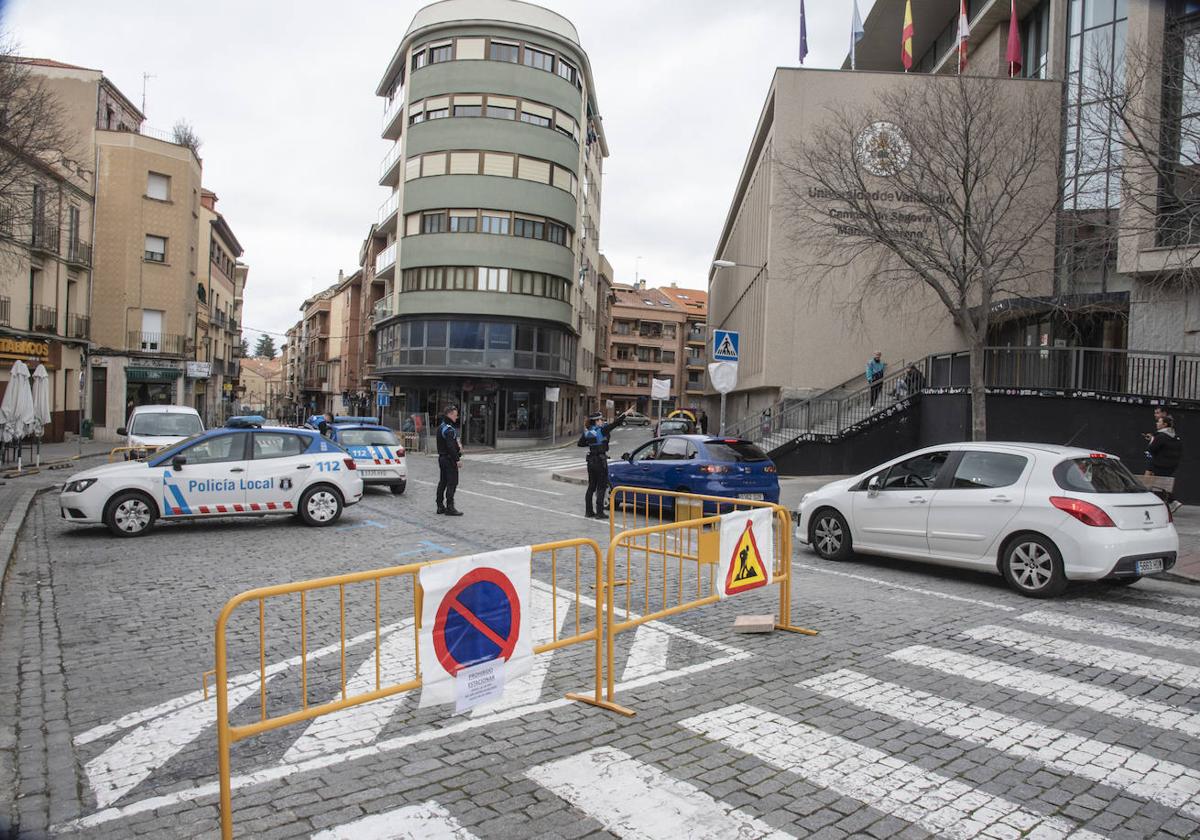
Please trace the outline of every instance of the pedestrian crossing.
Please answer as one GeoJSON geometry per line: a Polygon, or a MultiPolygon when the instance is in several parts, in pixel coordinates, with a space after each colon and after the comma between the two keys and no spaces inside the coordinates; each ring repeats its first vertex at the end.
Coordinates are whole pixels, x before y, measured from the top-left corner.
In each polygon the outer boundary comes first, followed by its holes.
{"type": "Polygon", "coordinates": [[[509,452],[466,453],[463,460],[473,463],[483,463],[520,468],[543,472],[552,472],[575,468],[586,467],[583,450],[573,447],[509,452]]]}
{"type": "MultiPolygon", "coordinates": [[[[1174,811],[1178,826],[1200,818],[1200,669],[1178,643],[1200,644],[1188,636],[1188,619],[1200,605],[1200,598],[1171,597],[1157,602],[1142,595],[1106,601],[1126,622],[1096,621],[1072,604],[1014,614],[1014,627],[982,623],[935,642],[907,645],[849,667],[832,668],[796,683],[788,708],[773,708],[767,697],[789,697],[786,691],[733,700],[674,720],[673,727],[693,740],[682,743],[655,720],[655,740],[671,742],[663,751],[623,738],[535,763],[520,775],[537,786],[538,809],[560,820],[550,826],[527,823],[529,837],[563,824],[633,840],[687,836],[708,840],[803,837],[813,831],[802,819],[813,807],[780,810],[778,791],[810,796],[813,788],[859,803],[858,810],[837,809],[836,819],[854,812],[862,829],[879,820],[899,820],[888,833],[901,833],[905,824],[936,836],[1092,840],[1108,835],[1117,823],[1088,819],[1089,810],[1064,807],[1078,798],[1102,803],[1124,794],[1131,815],[1140,801],[1174,811]],[[989,761],[1017,771],[1058,795],[1043,799],[987,770],[989,761]],[[921,751],[932,743],[983,772],[970,774],[953,761],[921,751]],[[1171,638],[1132,621],[1176,628],[1171,638]],[[770,805],[758,792],[766,779],[770,805]],[[1041,719],[1048,708],[1056,713],[1053,720],[1041,719]]],[[[421,836],[467,838],[492,834],[455,816],[456,803],[409,805],[422,821],[435,812],[441,821],[421,836]]],[[[666,640],[648,635],[637,639],[622,679],[640,674],[639,657],[657,657],[666,640]]],[[[417,833],[329,834],[328,840],[349,836],[373,838],[418,836],[417,833]]],[[[389,826],[405,823],[401,808],[389,826]]]]}

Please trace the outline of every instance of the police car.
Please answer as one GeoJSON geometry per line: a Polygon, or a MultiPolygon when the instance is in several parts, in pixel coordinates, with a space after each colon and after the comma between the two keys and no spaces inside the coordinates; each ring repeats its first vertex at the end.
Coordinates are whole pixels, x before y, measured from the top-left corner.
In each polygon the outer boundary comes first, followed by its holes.
{"type": "Polygon", "coordinates": [[[262,427],[262,417],[236,417],[225,426],[192,436],[143,460],[104,465],[72,475],[60,493],[60,512],[65,521],[81,524],[105,524],[115,536],[130,537],[143,535],[159,516],[168,520],[243,515],[295,515],[310,526],[329,526],[339,519],[345,507],[359,502],[364,487],[355,460],[336,443],[308,429],[262,427]]]}
{"type": "MultiPolygon", "coordinates": [[[[335,416],[330,437],[350,453],[356,460],[360,476],[366,486],[388,486],[393,494],[399,495],[405,493],[407,478],[405,450],[390,428],[378,424],[374,417],[335,416]]],[[[314,417],[308,422],[315,427],[321,421],[322,417],[314,417]]]]}

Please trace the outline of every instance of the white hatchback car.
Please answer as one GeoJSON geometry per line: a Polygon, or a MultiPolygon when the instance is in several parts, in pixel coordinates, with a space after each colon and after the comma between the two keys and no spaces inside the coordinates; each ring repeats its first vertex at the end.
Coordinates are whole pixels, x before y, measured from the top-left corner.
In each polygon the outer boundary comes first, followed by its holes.
{"type": "Polygon", "coordinates": [[[834,482],[806,495],[800,504],[797,537],[825,559],[844,560],[856,552],[917,560],[1001,574],[1014,590],[1029,597],[1052,597],[1061,593],[1069,580],[1103,580],[1124,585],[1174,566],[1178,550],[1178,538],[1169,509],[1159,498],[1145,489],[1117,457],[1080,448],[1026,443],[959,443],[929,447],[903,456],[853,478],[834,482]]]}
{"type": "Polygon", "coordinates": [[[128,537],[143,535],[159,517],[167,520],[232,516],[297,515],[306,525],[327,526],[337,522],[345,507],[359,502],[364,490],[355,459],[334,442],[311,430],[284,428],[263,428],[252,423],[262,418],[233,418],[228,427],[207,431],[151,455],[147,460],[108,464],[72,475],[60,493],[60,513],[67,522],[82,524],[105,524],[114,535],[128,537]]]}

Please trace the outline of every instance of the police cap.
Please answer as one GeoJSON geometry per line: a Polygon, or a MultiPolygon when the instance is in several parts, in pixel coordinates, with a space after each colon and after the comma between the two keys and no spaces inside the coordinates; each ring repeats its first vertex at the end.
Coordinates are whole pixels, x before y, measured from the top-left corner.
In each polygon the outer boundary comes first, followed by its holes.
{"type": "Polygon", "coordinates": [[[589,416],[588,420],[598,421],[604,419],[604,414],[601,412],[595,412],[589,416]]]}

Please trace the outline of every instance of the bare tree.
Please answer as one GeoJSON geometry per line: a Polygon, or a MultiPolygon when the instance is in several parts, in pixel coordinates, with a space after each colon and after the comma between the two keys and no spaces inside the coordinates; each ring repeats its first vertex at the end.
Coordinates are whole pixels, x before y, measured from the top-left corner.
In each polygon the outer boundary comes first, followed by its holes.
{"type": "Polygon", "coordinates": [[[198,158],[202,140],[196,132],[193,126],[184,119],[179,119],[172,128],[173,141],[177,144],[188,147],[198,158]]]}
{"type": "Polygon", "coordinates": [[[1027,82],[965,76],[927,77],[886,90],[869,106],[832,106],[824,123],[811,129],[807,138],[780,152],[782,207],[800,257],[794,271],[803,283],[836,284],[861,310],[895,304],[891,311],[904,311],[900,303],[926,295],[943,307],[969,346],[973,438],[986,439],[984,359],[990,308],[999,299],[1049,293],[1053,274],[1054,221],[1058,203],[1059,87],[1027,82]]]}
{"type": "Polygon", "coordinates": [[[83,176],[87,171],[76,157],[77,139],[69,127],[60,101],[18,55],[16,45],[0,32],[0,234],[14,236],[16,220],[33,219],[48,208],[34,208],[34,184],[71,175],[83,176]]]}
{"type": "Polygon", "coordinates": [[[1200,287],[1200,200],[1200,34],[1169,22],[1162,43],[1149,44],[1136,38],[1125,45],[1123,60],[1111,61],[1104,52],[1088,55],[1080,83],[1083,106],[1079,109],[1079,143],[1075,163],[1079,208],[1096,220],[1098,208],[1105,208],[1109,240],[1136,248],[1159,248],[1160,259],[1140,275],[1150,286],[1200,287]],[[1109,171],[1107,196],[1104,192],[1106,167],[1109,171]]]}

